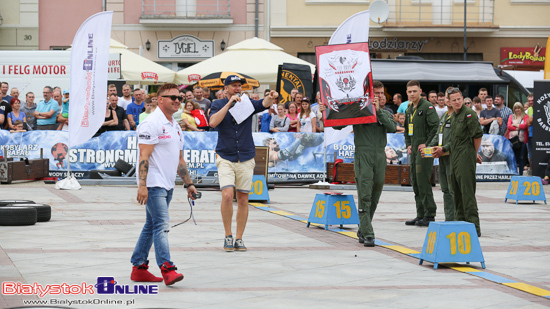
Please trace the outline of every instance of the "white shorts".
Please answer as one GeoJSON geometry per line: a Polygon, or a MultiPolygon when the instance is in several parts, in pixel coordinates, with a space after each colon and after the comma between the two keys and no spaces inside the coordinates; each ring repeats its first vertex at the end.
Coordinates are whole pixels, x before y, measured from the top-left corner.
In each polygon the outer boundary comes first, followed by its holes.
{"type": "Polygon", "coordinates": [[[255,162],[254,158],[244,162],[234,162],[224,159],[220,156],[216,154],[216,163],[218,171],[218,177],[220,185],[220,190],[231,187],[234,187],[238,192],[249,193],[252,185],[253,171],[255,166],[255,162]]]}

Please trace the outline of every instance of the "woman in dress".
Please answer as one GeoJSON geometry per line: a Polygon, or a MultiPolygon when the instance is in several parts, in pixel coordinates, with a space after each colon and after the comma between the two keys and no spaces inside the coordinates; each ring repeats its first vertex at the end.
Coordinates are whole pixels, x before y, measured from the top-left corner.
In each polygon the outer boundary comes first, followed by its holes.
{"type": "Polygon", "coordinates": [[[300,125],[300,132],[310,133],[314,133],[317,129],[316,128],[317,124],[316,119],[316,115],[311,110],[311,104],[308,98],[303,98],[302,101],[301,106],[301,110],[299,115],[300,125]]]}

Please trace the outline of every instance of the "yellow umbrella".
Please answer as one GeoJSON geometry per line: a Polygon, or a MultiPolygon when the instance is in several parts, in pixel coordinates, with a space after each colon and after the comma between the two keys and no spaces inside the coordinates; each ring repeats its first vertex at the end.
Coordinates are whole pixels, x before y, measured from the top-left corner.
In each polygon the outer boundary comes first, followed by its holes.
{"type": "Polygon", "coordinates": [[[232,75],[236,75],[245,80],[246,82],[242,87],[243,90],[251,90],[260,86],[259,81],[247,75],[229,71],[220,72],[212,73],[202,78],[198,82],[199,87],[207,87],[213,90],[218,90],[223,88],[225,80],[228,76],[232,75]]]}

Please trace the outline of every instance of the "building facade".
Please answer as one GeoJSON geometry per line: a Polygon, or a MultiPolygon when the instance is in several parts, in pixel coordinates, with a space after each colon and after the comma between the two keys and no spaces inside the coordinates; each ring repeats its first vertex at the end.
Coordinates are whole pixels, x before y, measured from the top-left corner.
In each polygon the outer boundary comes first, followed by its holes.
{"type": "Polygon", "coordinates": [[[264,19],[265,21],[264,0],[70,0],[12,0],[0,2],[0,14],[2,18],[0,26],[0,50],[38,50],[65,49],[69,48],[76,32],[82,23],[93,14],[103,11],[113,11],[112,39],[124,44],[132,51],[174,70],[178,70],[223,52],[226,47],[254,36],[265,38],[264,19]]]}
{"type": "MultiPolygon", "coordinates": [[[[133,51],[174,70],[178,70],[223,52],[226,47],[255,36],[266,39],[283,48],[287,53],[315,63],[315,46],[325,45],[336,28],[351,15],[368,9],[374,1],[360,0],[70,0],[11,0],[0,2],[0,50],[36,50],[65,49],[69,47],[78,28],[84,20],[95,13],[106,10],[114,11],[112,31],[112,38],[127,46],[133,51]]],[[[398,56],[419,56],[425,59],[464,60],[464,18],[466,14],[466,59],[489,61],[506,68],[536,70],[542,69],[545,48],[550,29],[547,17],[550,13],[550,0],[467,0],[465,13],[465,0],[387,0],[388,19],[370,23],[370,45],[373,58],[394,58],[398,56]]]]}
{"type": "MultiPolygon", "coordinates": [[[[464,0],[387,0],[388,14],[387,20],[379,23],[371,21],[369,35],[371,55],[375,58],[394,58],[398,56],[419,56],[425,59],[440,60],[464,60],[464,0]]],[[[511,68],[542,69],[543,61],[528,62],[523,64],[518,61],[507,61],[510,55],[517,60],[524,57],[526,52],[540,56],[539,60],[543,59],[547,39],[550,34],[550,25],[547,21],[547,17],[550,12],[550,0],[466,0],[466,35],[467,59],[488,61],[511,68]]],[[[359,0],[288,0],[270,2],[272,17],[269,25],[271,42],[284,48],[286,52],[306,59],[314,61],[315,45],[325,45],[336,28],[350,16],[361,11],[368,10],[373,1],[359,0]]]]}

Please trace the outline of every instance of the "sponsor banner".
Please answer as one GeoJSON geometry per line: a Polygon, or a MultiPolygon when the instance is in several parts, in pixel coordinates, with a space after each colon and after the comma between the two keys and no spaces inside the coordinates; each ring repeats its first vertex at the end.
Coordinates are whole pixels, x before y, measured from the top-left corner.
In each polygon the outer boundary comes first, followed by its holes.
{"type": "Polygon", "coordinates": [[[523,48],[501,47],[501,65],[533,66],[543,67],[545,63],[545,58],[546,48],[542,48],[538,44],[534,47],[523,48]]]}
{"type": "Polygon", "coordinates": [[[279,103],[284,104],[291,101],[291,90],[296,89],[310,99],[311,103],[315,103],[315,99],[313,96],[313,88],[310,67],[306,65],[283,63],[283,65],[279,65],[276,89],[280,95],[279,103]]]}
{"type": "MultiPolygon", "coordinates": [[[[0,155],[9,157],[22,156],[31,159],[38,159],[42,148],[44,157],[50,160],[50,177],[66,177],[67,168],[70,161],[71,170],[77,178],[88,178],[90,170],[114,169],[116,161],[121,159],[133,165],[136,165],[138,145],[136,131],[109,131],[69,150],[67,146],[68,132],[62,131],[34,131],[23,133],[10,134],[5,130],[0,130],[0,155]]],[[[353,133],[338,142],[327,145],[326,152],[324,150],[324,133],[263,133],[253,133],[255,146],[264,146],[269,147],[268,176],[278,181],[321,180],[325,175],[324,159],[326,154],[326,162],[334,162],[334,159],[342,159],[347,163],[353,162],[355,150],[353,133]]],[[[215,148],[217,143],[217,132],[183,132],[184,140],[183,154],[190,174],[199,184],[216,183],[217,173],[215,148]]],[[[477,181],[508,181],[515,173],[516,162],[510,143],[506,138],[496,135],[484,135],[480,152],[484,162],[477,166],[477,181]]],[[[387,164],[407,164],[408,157],[402,132],[387,135],[388,143],[385,150],[387,164]]],[[[434,164],[438,164],[436,159],[434,164]]]]}
{"type": "Polygon", "coordinates": [[[71,97],[69,107],[69,131],[70,135],[68,146],[73,147],[91,138],[103,124],[105,118],[107,90],[105,86],[107,83],[111,27],[113,11],[96,13],[86,20],[79,28],[74,38],[71,52],[70,91],[71,97]]]}
{"type": "Polygon", "coordinates": [[[366,11],[359,12],[351,16],[342,23],[336,30],[332,35],[328,43],[330,45],[339,44],[343,44],[359,42],[368,42],[369,40],[370,13],[368,10],[366,11]]]}
{"type": "Polygon", "coordinates": [[[482,159],[482,164],[477,164],[476,171],[476,177],[477,181],[509,181],[511,177],[517,175],[517,165],[516,160],[511,143],[508,139],[503,136],[497,135],[485,134],[482,138],[481,145],[478,153],[482,159]]]}
{"type": "Polygon", "coordinates": [[[534,86],[533,120],[533,127],[532,148],[533,152],[532,156],[533,172],[533,176],[545,177],[545,176],[550,174],[549,161],[550,163],[550,80],[546,80],[542,81],[535,81],[534,86]]]}
{"type": "Polygon", "coordinates": [[[351,125],[356,124],[377,122],[372,101],[373,99],[372,76],[368,43],[352,43],[338,45],[316,46],[316,54],[318,66],[319,82],[319,87],[321,94],[321,101],[327,108],[324,113],[325,123],[326,127],[351,125]]]}

